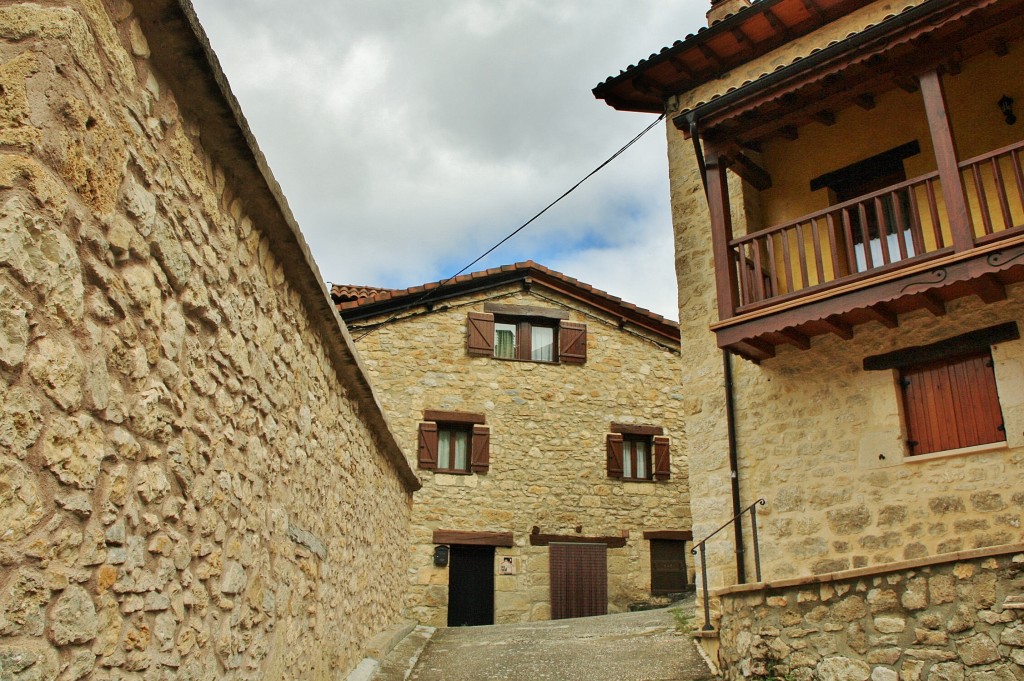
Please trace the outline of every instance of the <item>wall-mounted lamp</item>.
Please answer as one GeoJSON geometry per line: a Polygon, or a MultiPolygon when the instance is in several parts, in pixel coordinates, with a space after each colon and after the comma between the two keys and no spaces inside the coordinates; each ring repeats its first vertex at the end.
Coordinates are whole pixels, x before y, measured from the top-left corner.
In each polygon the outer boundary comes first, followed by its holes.
{"type": "Polygon", "coordinates": [[[1010,97],[1004,94],[997,104],[1004,117],[1007,125],[1012,125],[1016,122],[1017,118],[1013,111],[1014,100],[1010,97]]]}
{"type": "Polygon", "coordinates": [[[434,548],[433,562],[436,567],[446,567],[449,562],[449,547],[445,545],[439,545],[434,548]]]}

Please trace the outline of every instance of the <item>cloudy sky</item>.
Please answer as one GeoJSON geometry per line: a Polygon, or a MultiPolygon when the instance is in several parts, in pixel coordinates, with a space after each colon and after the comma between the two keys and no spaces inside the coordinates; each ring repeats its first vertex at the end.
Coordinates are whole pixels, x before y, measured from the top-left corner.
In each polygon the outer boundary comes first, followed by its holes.
{"type": "MultiPolygon", "coordinates": [[[[309,243],[323,277],[329,282],[403,288],[442,279],[454,274],[589,173],[654,120],[654,115],[617,112],[592,96],[591,88],[606,78],[702,26],[706,0],[214,0],[192,0],[235,93],[309,243]]],[[[674,319],[676,310],[664,123],[473,270],[530,259],[674,319]]]]}

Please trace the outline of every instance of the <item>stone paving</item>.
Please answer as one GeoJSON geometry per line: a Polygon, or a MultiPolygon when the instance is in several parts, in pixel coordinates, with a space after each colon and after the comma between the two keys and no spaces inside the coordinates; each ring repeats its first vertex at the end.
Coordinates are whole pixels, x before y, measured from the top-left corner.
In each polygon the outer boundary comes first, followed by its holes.
{"type": "Polygon", "coordinates": [[[671,680],[700,681],[713,676],[700,656],[690,635],[677,631],[674,610],[681,607],[684,613],[693,613],[693,597],[679,604],[664,609],[566,620],[463,628],[441,628],[436,630],[412,667],[408,651],[392,651],[402,658],[400,665],[390,656],[382,665],[375,681],[462,681],[498,679],[505,681],[666,681],[671,680]]]}

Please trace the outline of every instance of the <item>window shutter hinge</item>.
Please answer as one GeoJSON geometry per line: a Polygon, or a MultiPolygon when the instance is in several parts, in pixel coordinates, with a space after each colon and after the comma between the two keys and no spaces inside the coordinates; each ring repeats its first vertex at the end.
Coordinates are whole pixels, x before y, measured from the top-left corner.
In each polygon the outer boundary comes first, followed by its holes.
{"type": "Polygon", "coordinates": [[[985,366],[988,368],[994,368],[994,362],[991,358],[985,361],[985,366]]]}
{"type": "Polygon", "coordinates": [[[1005,424],[999,424],[1001,425],[997,426],[997,431],[1006,433],[1005,424]]]}
{"type": "Polygon", "coordinates": [[[909,440],[908,439],[907,444],[910,448],[914,448],[915,447],[919,444],[918,441],[913,440],[909,440]]]}
{"type": "Polygon", "coordinates": [[[910,379],[906,378],[900,378],[899,383],[902,388],[906,388],[909,387],[911,383],[910,379]]]}

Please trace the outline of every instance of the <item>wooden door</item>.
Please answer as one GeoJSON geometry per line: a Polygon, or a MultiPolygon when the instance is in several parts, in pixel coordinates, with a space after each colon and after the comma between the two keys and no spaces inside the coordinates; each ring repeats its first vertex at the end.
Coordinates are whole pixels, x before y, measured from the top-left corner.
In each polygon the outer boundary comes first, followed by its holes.
{"type": "Polygon", "coordinates": [[[495,548],[491,546],[450,545],[448,615],[447,626],[468,626],[489,625],[494,623],[494,574],[495,548]]]}
{"type": "Polygon", "coordinates": [[[650,539],[651,574],[651,589],[652,595],[663,595],[682,592],[687,588],[687,574],[685,541],[665,539],[650,539]]]}
{"type": "Polygon", "coordinates": [[[550,543],[549,548],[549,559],[551,602],[551,619],[559,619],[590,616],[607,614],[607,546],[603,544],[565,543],[550,543]]]}

